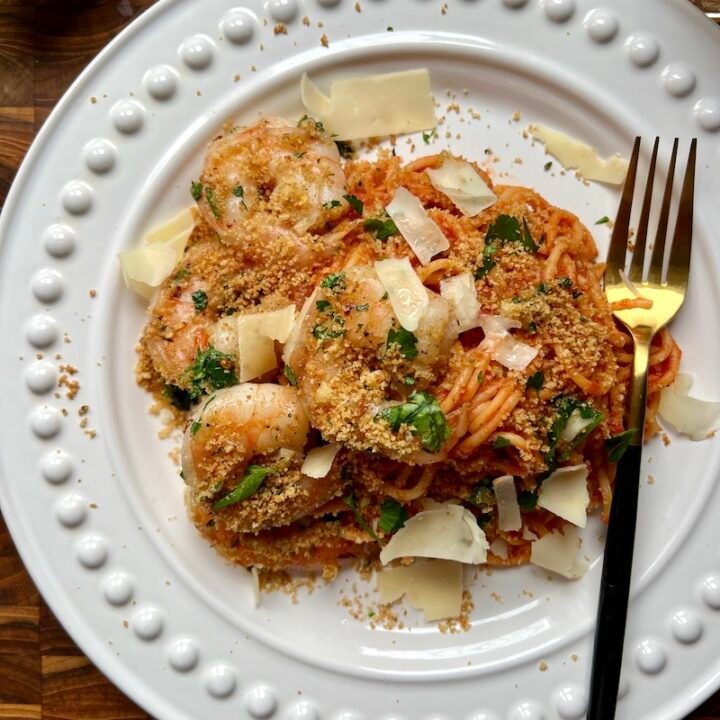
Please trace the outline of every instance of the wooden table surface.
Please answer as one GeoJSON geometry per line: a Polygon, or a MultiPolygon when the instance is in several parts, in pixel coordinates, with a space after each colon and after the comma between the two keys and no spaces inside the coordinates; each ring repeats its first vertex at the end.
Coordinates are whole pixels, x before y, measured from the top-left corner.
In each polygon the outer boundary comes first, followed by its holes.
{"type": "MultiPolygon", "coordinates": [[[[0,206],[3,204],[14,175],[35,135],[62,94],[81,70],[124,26],[152,4],[152,0],[0,0],[0,206]]],[[[106,680],[67,635],[37,591],[14,547],[13,542],[0,514],[0,719],[42,718],[62,720],[132,720],[150,717],[106,680]]],[[[687,719],[720,720],[720,696],[719,692],[687,719]]],[[[720,0],[692,0],[698,6],[720,18],[720,0]]]]}

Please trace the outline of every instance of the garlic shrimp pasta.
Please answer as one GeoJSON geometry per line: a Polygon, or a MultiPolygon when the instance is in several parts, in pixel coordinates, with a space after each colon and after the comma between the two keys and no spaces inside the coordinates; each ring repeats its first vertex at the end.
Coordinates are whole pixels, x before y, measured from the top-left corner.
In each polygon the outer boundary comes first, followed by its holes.
{"type": "Polygon", "coordinates": [[[387,153],[372,161],[341,157],[336,144],[311,117],[297,122],[271,118],[247,128],[227,128],[208,148],[202,173],[192,185],[195,225],[181,261],[155,292],[139,346],[138,382],[174,410],[183,428],[182,467],[189,516],[206,539],[231,562],[263,569],[333,568],[346,558],[374,559],[411,518],[439,503],[459,505],[470,514],[489,546],[488,565],[518,565],[530,561],[533,542],[565,527],[568,518],[543,496],[543,487],[563,469],[579,468],[587,492],[582,513],[597,511],[607,521],[615,480],[615,465],[633,433],[655,434],[659,392],[675,381],[681,352],[667,329],[653,341],[646,428],[625,428],[623,416],[632,360],[632,340],[613,318],[600,283],[604,268],[589,230],[570,211],[553,206],[532,188],[497,184],[471,159],[439,153],[407,163],[387,153]],[[455,176],[487,189],[488,203],[470,209],[450,187],[455,176]],[[517,518],[508,523],[507,489],[517,518]]]}

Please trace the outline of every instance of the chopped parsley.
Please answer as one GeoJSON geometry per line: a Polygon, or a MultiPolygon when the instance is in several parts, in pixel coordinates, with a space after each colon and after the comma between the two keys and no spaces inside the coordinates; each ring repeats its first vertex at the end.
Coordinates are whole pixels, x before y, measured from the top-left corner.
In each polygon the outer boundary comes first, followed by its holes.
{"type": "Polygon", "coordinates": [[[386,499],[381,504],[380,515],[378,524],[378,528],[385,534],[393,534],[403,527],[408,517],[408,513],[399,502],[394,499],[386,499]]]}
{"type": "Polygon", "coordinates": [[[283,370],[284,375],[287,379],[290,385],[294,387],[297,386],[297,377],[292,369],[289,365],[285,364],[283,370]]]}
{"type": "Polygon", "coordinates": [[[527,328],[527,332],[534,334],[538,332],[538,326],[536,322],[532,321],[528,324],[527,328]]]}
{"type": "Polygon", "coordinates": [[[376,218],[367,219],[364,223],[364,228],[369,231],[375,233],[377,239],[382,241],[387,239],[390,237],[399,233],[397,226],[391,218],[387,217],[386,219],[376,218]]]}
{"type": "Polygon", "coordinates": [[[637,428],[631,428],[607,439],[604,444],[609,462],[618,463],[630,445],[633,438],[638,432],[637,428]]]}
{"type": "Polygon", "coordinates": [[[610,222],[610,218],[608,216],[604,216],[595,222],[595,225],[599,225],[608,223],[610,222]]]}
{"type": "Polygon", "coordinates": [[[594,408],[591,404],[582,402],[572,396],[558,396],[552,401],[556,411],[555,418],[551,426],[548,436],[548,443],[549,449],[545,457],[547,463],[552,466],[557,459],[562,460],[567,459],[574,448],[578,446],[600,423],[603,419],[603,414],[594,408]],[[585,420],[590,420],[590,423],[569,442],[562,442],[561,436],[567,425],[571,415],[576,409],[579,413],[581,418],[585,420]]]}
{"type": "Polygon", "coordinates": [[[208,298],[207,294],[204,290],[200,289],[191,294],[194,307],[196,312],[201,312],[207,308],[208,302],[208,298]]]}
{"type": "Polygon", "coordinates": [[[362,216],[364,208],[363,202],[356,196],[352,194],[344,194],[343,197],[354,211],[356,213],[360,216],[362,216]]]}
{"type": "Polygon", "coordinates": [[[243,186],[239,185],[232,189],[232,194],[240,199],[241,203],[245,210],[248,209],[244,199],[244,190],[243,186]]]}
{"type": "Polygon", "coordinates": [[[251,464],[247,468],[242,479],[235,489],[221,498],[213,504],[213,510],[219,510],[243,501],[255,494],[258,490],[267,476],[273,472],[272,468],[265,467],[251,464]]]}
{"type": "Polygon", "coordinates": [[[510,442],[505,436],[498,435],[493,439],[492,445],[494,449],[499,449],[510,446],[510,442]]]}
{"type": "Polygon", "coordinates": [[[545,171],[549,171],[552,167],[553,164],[552,161],[549,161],[544,164],[544,169],[545,171]]]}
{"type": "Polygon", "coordinates": [[[569,289],[573,288],[573,284],[571,279],[568,277],[561,277],[557,282],[558,286],[559,286],[565,289],[569,289]]]}
{"type": "Polygon", "coordinates": [[[334,330],[326,325],[322,324],[317,324],[313,327],[311,332],[314,338],[321,342],[330,339],[335,339],[344,336],[346,330],[334,330]]]}
{"type": "Polygon", "coordinates": [[[543,282],[540,282],[536,287],[536,293],[541,294],[546,294],[549,292],[549,288],[547,284],[543,282]]]}
{"type": "Polygon", "coordinates": [[[398,345],[401,355],[407,359],[413,360],[418,355],[417,344],[417,337],[411,332],[403,328],[396,330],[391,328],[388,333],[387,342],[388,347],[392,344],[398,345]]]}
{"type": "Polygon", "coordinates": [[[308,121],[313,122],[317,131],[324,132],[325,130],[323,123],[319,121],[317,121],[305,114],[299,119],[297,126],[300,127],[308,121]]]}
{"type": "MultiPolygon", "coordinates": [[[[329,339],[333,339],[341,337],[345,334],[344,325],[345,323],[343,317],[334,312],[330,312],[330,318],[328,323],[318,323],[314,325],[311,331],[314,338],[321,342],[329,339]]],[[[321,300],[316,302],[316,308],[321,311],[326,312],[330,305],[329,301],[321,300]]]]}
{"type": "Polygon", "coordinates": [[[297,151],[293,153],[293,157],[296,159],[299,159],[303,157],[306,153],[306,151],[297,151]]]}
{"type": "Polygon", "coordinates": [[[238,383],[234,368],[234,360],[232,356],[216,350],[212,345],[205,349],[199,349],[194,362],[185,370],[185,376],[190,387],[189,392],[190,398],[194,400],[211,391],[231,386],[238,383]]]}
{"type": "Polygon", "coordinates": [[[406,375],[403,379],[403,384],[407,386],[411,386],[415,384],[415,378],[411,375],[406,375]]]}
{"type": "Polygon", "coordinates": [[[316,301],[316,309],[321,312],[325,312],[331,305],[331,303],[327,300],[321,299],[323,300],[320,300],[316,301]]]}
{"type": "Polygon", "coordinates": [[[535,508],[537,504],[538,496],[536,491],[519,491],[517,498],[519,507],[523,510],[531,510],[535,508]]]}
{"type": "Polygon", "coordinates": [[[488,274],[496,265],[493,255],[498,251],[499,247],[496,243],[486,243],[482,253],[483,264],[476,269],[474,277],[477,281],[488,274]]]}
{"type": "Polygon", "coordinates": [[[470,494],[466,499],[468,502],[478,507],[493,507],[496,503],[495,494],[489,479],[485,478],[474,487],[470,494]]]}
{"type": "Polygon", "coordinates": [[[435,397],[424,391],[417,391],[411,394],[407,402],[385,408],[376,416],[388,422],[392,430],[396,433],[403,424],[412,427],[412,432],[420,438],[423,448],[431,452],[438,452],[444,443],[450,436],[452,431],[435,397]]]}
{"type": "Polygon", "coordinates": [[[216,204],[216,200],[214,190],[211,188],[205,188],[205,198],[208,205],[215,219],[220,219],[221,214],[216,204]]]}
{"type": "Polygon", "coordinates": [[[379,542],[379,538],[362,516],[357,507],[357,503],[355,497],[354,492],[352,492],[343,498],[343,500],[353,511],[356,521],[361,528],[376,541],[379,542]]]}
{"type": "Polygon", "coordinates": [[[202,423],[198,421],[193,421],[190,428],[191,434],[193,436],[195,436],[202,426],[202,423]]]}
{"type": "MultiPolygon", "coordinates": [[[[517,218],[502,214],[497,217],[494,222],[489,225],[485,237],[485,245],[482,255],[482,264],[475,270],[475,279],[480,279],[486,275],[497,265],[493,257],[498,251],[502,245],[508,242],[519,242],[527,252],[537,252],[539,245],[534,241],[525,217],[522,222],[522,228],[517,218]]],[[[539,241],[543,242],[544,238],[539,241]]]]}
{"type": "Polygon", "coordinates": [[[365,304],[356,305],[355,308],[356,311],[367,311],[369,308],[369,304],[365,303],[365,304]]]}
{"type": "Polygon", "coordinates": [[[433,137],[433,131],[428,131],[430,132],[423,132],[422,134],[422,138],[425,144],[429,144],[433,137]]]}
{"type": "Polygon", "coordinates": [[[326,209],[332,209],[338,207],[342,206],[341,205],[340,201],[336,199],[333,199],[329,201],[324,203],[323,204],[323,208],[326,209]]]}
{"type": "MultiPolygon", "coordinates": [[[[521,242],[525,250],[529,252],[535,252],[539,249],[539,245],[535,243],[530,232],[527,222],[525,218],[523,218],[523,230],[521,242]]],[[[544,242],[544,237],[541,237],[540,243],[544,242]]]]}
{"type": "Polygon", "coordinates": [[[338,273],[333,273],[324,277],[320,284],[321,288],[328,289],[334,292],[344,290],[345,288],[345,274],[342,272],[338,273]]]}
{"type": "Polygon", "coordinates": [[[191,195],[195,201],[199,201],[202,195],[203,187],[202,183],[195,181],[191,181],[191,185],[190,189],[191,195]]]}
{"type": "Polygon", "coordinates": [[[175,283],[180,283],[189,277],[191,273],[188,265],[179,270],[174,278],[175,283]]]}
{"type": "Polygon", "coordinates": [[[339,153],[342,158],[351,158],[354,153],[354,149],[351,143],[344,141],[340,141],[336,140],[335,143],[337,147],[339,153]]]}
{"type": "Polygon", "coordinates": [[[538,371],[533,374],[529,376],[526,382],[526,390],[535,390],[539,398],[540,389],[542,389],[544,381],[544,371],[538,371]]]}
{"type": "Polygon", "coordinates": [[[189,410],[192,405],[193,399],[188,391],[173,384],[166,384],[163,390],[163,395],[169,400],[172,405],[180,410],[186,411],[189,410]]]}

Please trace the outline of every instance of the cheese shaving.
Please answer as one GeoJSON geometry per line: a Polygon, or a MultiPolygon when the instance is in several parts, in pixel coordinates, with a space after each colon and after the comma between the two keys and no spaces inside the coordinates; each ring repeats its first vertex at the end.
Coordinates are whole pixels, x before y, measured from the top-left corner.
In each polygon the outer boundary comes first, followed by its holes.
{"type": "Polygon", "coordinates": [[[387,292],[390,303],[402,327],[411,332],[416,330],[420,321],[426,313],[429,306],[429,297],[426,289],[407,258],[401,259],[389,259],[378,261],[373,265],[383,286],[387,292]]]}
{"type": "Polygon", "coordinates": [[[458,326],[459,332],[463,332],[479,326],[479,317],[481,308],[477,295],[474,278],[471,273],[465,273],[441,280],[440,285],[440,294],[452,307],[458,326]]]}
{"type": "Polygon", "coordinates": [[[679,374],[672,386],[662,390],[658,409],[658,413],[663,421],[671,425],[675,430],[690,437],[691,440],[698,441],[705,439],[713,432],[720,428],[720,402],[706,401],[695,398],[688,395],[692,380],[691,376],[687,374],[679,374]]]}
{"type": "Polygon", "coordinates": [[[490,544],[489,549],[491,553],[500,558],[504,560],[508,560],[508,543],[503,539],[498,537],[490,544]]]}
{"type": "Polygon", "coordinates": [[[587,570],[587,564],[578,558],[579,540],[576,528],[571,525],[566,525],[562,532],[557,531],[547,534],[541,538],[532,542],[530,562],[537,566],[557,573],[569,579],[578,579],[584,575],[587,570]]]}
{"type": "Polygon", "coordinates": [[[305,73],[301,79],[301,99],[309,115],[323,123],[326,131],[338,140],[350,140],[407,133],[434,128],[437,123],[435,116],[429,74],[425,68],[406,71],[360,77],[353,77],[335,80],[330,83],[330,96],[323,94],[305,73]]]}
{"type": "Polygon", "coordinates": [[[609,184],[618,185],[623,183],[629,166],[628,160],[617,154],[604,160],[593,147],[566,134],[550,128],[539,125],[530,125],[529,130],[532,137],[544,143],[546,152],[556,158],[564,168],[569,170],[576,169],[581,176],[588,180],[593,180],[609,184]]]}
{"type": "Polygon", "coordinates": [[[497,200],[497,197],[470,163],[456,158],[447,157],[439,168],[428,168],[426,172],[434,188],[448,197],[464,216],[473,217],[494,204],[497,200]]]}
{"type": "Polygon", "coordinates": [[[510,335],[509,329],[521,327],[521,323],[516,320],[498,316],[481,314],[477,322],[483,329],[485,336],[480,346],[489,352],[492,358],[510,370],[524,370],[538,354],[538,349],[516,339],[510,335]]]}
{"type": "Polygon", "coordinates": [[[122,252],[118,254],[125,285],[146,299],[150,299],[159,285],[165,280],[182,260],[187,242],[194,226],[194,219],[190,209],[186,208],[168,221],[155,228],[144,236],[139,247],[132,250],[122,252]]]}
{"type": "Polygon", "coordinates": [[[416,610],[422,610],[426,623],[459,616],[461,612],[463,585],[463,572],[461,563],[447,560],[419,560],[410,565],[387,567],[378,573],[378,588],[381,604],[389,604],[398,600],[404,595],[416,610]]]}
{"type": "Polygon", "coordinates": [[[493,488],[497,504],[498,516],[498,528],[503,531],[515,531],[520,530],[522,526],[522,522],[520,510],[517,498],[517,493],[513,477],[510,475],[506,475],[493,480],[493,488]]]}
{"type": "Polygon", "coordinates": [[[545,509],[583,529],[587,523],[587,509],[590,499],[587,487],[588,468],[585,464],[577,465],[559,468],[543,481],[538,492],[537,506],[545,509]]]}
{"type": "Polygon", "coordinates": [[[316,478],[325,478],[331,469],[334,459],[341,447],[340,443],[329,443],[329,444],[311,449],[307,454],[301,468],[301,473],[309,477],[316,478]]]}
{"type": "Polygon", "coordinates": [[[277,367],[277,360],[274,341],[285,342],[288,338],[293,328],[295,315],[295,307],[291,305],[279,310],[261,313],[255,313],[237,316],[237,326],[239,369],[238,378],[240,382],[245,382],[259,377],[277,367]]]}
{"type": "Polygon", "coordinates": [[[443,503],[440,507],[422,511],[409,519],[402,528],[395,533],[380,554],[380,560],[384,564],[401,557],[423,557],[450,560],[471,564],[480,564],[486,562],[488,545],[485,535],[478,525],[474,515],[459,504],[443,503]]]}
{"type": "Polygon", "coordinates": [[[560,434],[558,439],[565,443],[570,443],[582,432],[595,421],[592,417],[586,418],[582,417],[580,410],[574,409],[568,418],[567,424],[560,434]]]}
{"type": "Polygon", "coordinates": [[[398,187],[392,200],[385,209],[410,247],[423,265],[427,265],[435,255],[448,249],[449,242],[439,227],[428,215],[419,199],[403,187],[398,187]]]}

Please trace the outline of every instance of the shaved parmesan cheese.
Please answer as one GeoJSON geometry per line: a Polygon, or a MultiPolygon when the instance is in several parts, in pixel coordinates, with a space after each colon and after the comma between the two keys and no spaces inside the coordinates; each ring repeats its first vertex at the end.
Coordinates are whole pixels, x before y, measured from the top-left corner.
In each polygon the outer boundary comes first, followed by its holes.
{"type": "Polygon", "coordinates": [[[516,531],[521,529],[522,525],[521,513],[517,499],[517,493],[513,477],[510,475],[506,475],[493,480],[493,487],[496,499],[498,512],[498,528],[503,531],[516,531]]]}
{"type": "Polygon", "coordinates": [[[241,383],[261,376],[277,366],[274,341],[285,342],[290,334],[294,325],[295,307],[291,305],[281,310],[237,316],[237,326],[239,369],[238,378],[241,383]]]}
{"type": "Polygon", "coordinates": [[[658,412],[664,422],[669,424],[679,432],[688,435],[693,441],[699,441],[707,438],[709,434],[720,428],[720,402],[705,401],[687,395],[693,379],[687,374],[679,374],[672,386],[662,389],[658,412]]]}
{"type": "Polygon", "coordinates": [[[187,242],[194,226],[194,219],[190,209],[186,208],[168,221],[155,228],[144,236],[140,246],[136,249],[119,253],[118,257],[121,267],[124,281],[126,286],[147,299],[151,298],[158,286],[167,278],[183,257],[187,242]]]}
{"type": "Polygon", "coordinates": [[[305,301],[298,316],[293,325],[293,327],[283,350],[282,358],[285,363],[289,363],[290,359],[300,337],[302,326],[307,315],[311,308],[315,306],[315,300],[319,291],[317,287],[310,296],[305,301]]]}
{"type": "Polygon", "coordinates": [[[210,330],[212,346],[217,350],[223,353],[231,355],[236,355],[238,351],[238,339],[237,316],[226,316],[217,321],[210,330]]]}
{"type": "Polygon", "coordinates": [[[508,544],[503,538],[497,538],[490,544],[489,548],[490,552],[496,556],[504,560],[508,560],[508,544]]]}
{"type": "Polygon", "coordinates": [[[460,505],[445,503],[441,507],[422,511],[406,521],[404,526],[394,534],[380,554],[380,560],[384,565],[399,557],[425,557],[439,559],[453,560],[470,564],[480,564],[486,562],[488,543],[473,514],[460,505]]]}
{"type": "Polygon", "coordinates": [[[587,522],[587,508],[590,500],[587,485],[588,470],[586,464],[581,464],[557,469],[546,479],[542,483],[538,492],[537,506],[545,509],[579,527],[585,527],[587,522]]]}
{"type": "Polygon", "coordinates": [[[311,449],[307,454],[301,468],[301,473],[309,477],[316,478],[325,478],[331,469],[334,459],[341,447],[340,443],[332,443],[311,449]]]}
{"type": "Polygon", "coordinates": [[[459,333],[479,326],[480,305],[478,301],[474,278],[471,273],[463,273],[440,281],[440,295],[450,303],[459,327],[459,333]]]}
{"type": "Polygon", "coordinates": [[[565,443],[570,443],[582,432],[590,425],[594,422],[593,417],[583,418],[579,409],[574,409],[568,418],[567,424],[559,436],[560,440],[565,443]]]}
{"type": "Polygon", "coordinates": [[[524,540],[533,541],[538,539],[538,536],[534,533],[527,527],[523,527],[522,536],[524,540]]]}
{"type": "Polygon", "coordinates": [[[612,184],[622,184],[626,176],[629,162],[618,154],[606,159],[601,158],[596,149],[577,139],[556,130],[538,125],[531,125],[528,130],[534,138],[544,143],[546,152],[556,158],[565,169],[577,169],[578,173],[586,179],[612,184]]]}
{"type": "Polygon", "coordinates": [[[398,600],[404,595],[414,608],[423,611],[425,621],[430,622],[459,616],[461,611],[463,584],[463,573],[461,563],[447,560],[419,560],[410,565],[387,567],[378,573],[378,588],[381,604],[389,604],[398,600]]]}
{"type": "Polygon", "coordinates": [[[569,525],[563,528],[563,532],[557,531],[550,533],[539,539],[532,542],[530,562],[535,565],[557,573],[569,579],[578,579],[584,575],[587,570],[587,564],[578,558],[579,545],[576,527],[569,525]]]}
{"type": "Polygon", "coordinates": [[[419,323],[426,313],[429,306],[429,299],[427,291],[407,258],[382,260],[375,263],[374,267],[379,278],[388,295],[392,307],[402,327],[411,332],[417,329],[419,323]]]}
{"type": "Polygon", "coordinates": [[[439,168],[426,170],[433,187],[447,196],[455,205],[463,215],[473,217],[497,202],[497,197],[470,163],[460,159],[448,157],[439,168]]]}
{"type": "Polygon", "coordinates": [[[512,328],[518,328],[522,326],[518,320],[497,316],[481,314],[479,318],[479,324],[483,329],[485,336],[480,347],[489,352],[493,360],[512,370],[524,370],[538,354],[539,350],[512,337],[508,330],[512,328]]]}
{"type": "Polygon", "coordinates": [[[254,565],[250,570],[252,585],[254,604],[256,608],[260,606],[260,592],[259,571],[254,565]]]}
{"type": "Polygon", "coordinates": [[[435,255],[449,248],[449,242],[439,227],[428,215],[419,199],[403,187],[398,187],[392,200],[386,207],[386,211],[397,227],[404,238],[423,265],[427,265],[435,255]]]}
{"type": "Polygon", "coordinates": [[[323,122],[326,129],[336,140],[348,140],[413,132],[435,128],[436,121],[428,71],[424,68],[399,72],[335,80],[330,83],[330,97],[321,92],[304,73],[301,80],[301,99],[309,115],[323,122]]]}

